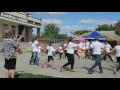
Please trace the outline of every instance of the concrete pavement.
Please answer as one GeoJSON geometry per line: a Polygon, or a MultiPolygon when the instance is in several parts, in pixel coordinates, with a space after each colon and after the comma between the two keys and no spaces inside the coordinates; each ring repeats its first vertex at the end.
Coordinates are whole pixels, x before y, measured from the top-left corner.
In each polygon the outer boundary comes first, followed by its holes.
{"type": "MultiPolygon", "coordinates": [[[[78,57],[75,57],[75,61],[74,70],[77,72],[71,72],[68,70],[63,71],[65,70],[62,71],[64,72],[60,72],[60,66],[61,66],[67,62],[67,60],[66,59],[58,60],[58,56],[56,56],[54,57],[55,61],[55,65],[57,66],[57,70],[54,70],[49,67],[50,68],[45,67],[47,68],[41,68],[35,65],[29,65],[29,61],[31,56],[31,53],[23,53],[23,55],[18,55],[17,63],[16,68],[16,72],[23,73],[27,73],[38,74],[52,76],[63,78],[120,78],[120,73],[119,71],[117,75],[113,74],[114,72],[113,73],[113,68],[116,67],[117,63],[113,63],[109,60],[105,61],[102,61],[102,64],[104,73],[102,74],[99,73],[99,71],[98,67],[94,69],[96,71],[91,75],[92,74],[88,74],[88,68],[90,68],[94,63],[94,61],[93,60],[85,59],[80,59],[79,61],[78,57]]],[[[4,67],[4,60],[2,55],[0,55],[0,78],[5,78],[4,67]]],[[[42,54],[40,58],[42,60],[39,62],[44,63],[47,58],[47,56],[42,54]]],[[[71,67],[69,65],[67,69],[71,67]]]]}

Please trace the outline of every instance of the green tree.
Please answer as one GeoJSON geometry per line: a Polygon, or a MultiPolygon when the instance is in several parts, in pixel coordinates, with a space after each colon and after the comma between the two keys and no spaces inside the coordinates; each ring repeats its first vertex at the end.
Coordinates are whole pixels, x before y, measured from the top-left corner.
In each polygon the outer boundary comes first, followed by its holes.
{"type": "Polygon", "coordinates": [[[104,31],[113,30],[113,27],[111,23],[111,25],[105,24],[101,25],[98,25],[98,28],[96,28],[96,31],[104,31]]]}
{"type": "Polygon", "coordinates": [[[77,36],[82,35],[82,34],[90,32],[91,31],[85,30],[78,30],[80,31],[75,31],[73,34],[77,36]]]}
{"type": "Polygon", "coordinates": [[[44,32],[42,36],[44,38],[58,38],[59,37],[59,33],[60,29],[58,26],[57,28],[55,24],[49,24],[44,27],[44,32]]]}
{"type": "Polygon", "coordinates": [[[120,30],[120,21],[118,20],[117,22],[113,27],[114,30],[120,30]]]}

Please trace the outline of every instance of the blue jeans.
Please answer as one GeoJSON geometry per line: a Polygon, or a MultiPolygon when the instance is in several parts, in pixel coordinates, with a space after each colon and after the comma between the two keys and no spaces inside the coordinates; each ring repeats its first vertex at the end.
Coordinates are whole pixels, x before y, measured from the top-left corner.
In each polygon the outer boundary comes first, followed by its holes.
{"type": "Polygon", "coordinates": [[[39,65],[39,60],[40,62],[39,56],[39,52],[32,52],[32,57],[31,62],[33,62],[36,58],[35,64],[39,65]]]}
{"type": "Polygon", "coordinates": [[[94,56],[95,60],[95,64],[90,68],[91,72],[98,64],[100,72],[103,72],[101,62],[101,55],[99,54],[95,54],[94,56]]]}
{"type": "Polygon", "coordinates": [[[31,62],[29,63],[33,62],[33,51],[31,54],[31,58],[29,62],[31,62]]]}

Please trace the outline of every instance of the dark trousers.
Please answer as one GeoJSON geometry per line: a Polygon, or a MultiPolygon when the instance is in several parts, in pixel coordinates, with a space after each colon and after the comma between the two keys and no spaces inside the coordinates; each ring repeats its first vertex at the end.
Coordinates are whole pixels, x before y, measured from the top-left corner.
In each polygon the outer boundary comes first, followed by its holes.
{"type": "Polygon", "coordinates": [[[120,57],[116,57],[119,64],[119,65],[116,70],[119,71],[120,69],[120,57]]]}
{"type": "Polygon", "coordinates": [[[77,52],[77,50],[75,50],[74,53],[74,58],[76,53],[76,55],[77,55],[80,60],[80,57],[77,52]]]}
{"type": "Polygon", "coordinates": [[[67,50],[64,50],[65,55],[65,59],[67,56],[67,50]]]}
{"type": "Polygon", "coordinates": [[[68,63],[64,64],[63,67],[63,68],[69,65],[71,65],[71,70],[73,70],[74,64],[74,54],[68,54],[67,52],[68,63]]]}
{"type": "Polygon", "coordinates": [[[109,53],[107,54],[106,52],[103,58],[103,60],[106,60],[107,55],[109,57],[111,61],[113,61],[112,58],[109,53]]]}
{"type": "Polygon", "coordinates": [[[60,51],[59,54],[60,60],[62,56],[62,53],[60,51]]]}

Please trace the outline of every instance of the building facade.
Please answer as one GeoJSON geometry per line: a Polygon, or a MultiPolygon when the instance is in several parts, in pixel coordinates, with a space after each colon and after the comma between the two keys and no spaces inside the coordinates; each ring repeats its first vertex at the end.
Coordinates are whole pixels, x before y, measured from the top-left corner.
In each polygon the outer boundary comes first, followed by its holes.
{"type": "Polygon", "coordinates": [[[22,38],[21,39],[22,42],[31,42],[32,40],[32,32],[33,28],[37,28],[37,36],[40,37],[40,31],[42,19],[37,19],[32,17],[30,13],[24,12],[0,12],[0,42],[1,42],[4,36],[4,30],[6,29],[10,29],[12,33],[10,34],[15,35],[21,35],[22,38]]]}

